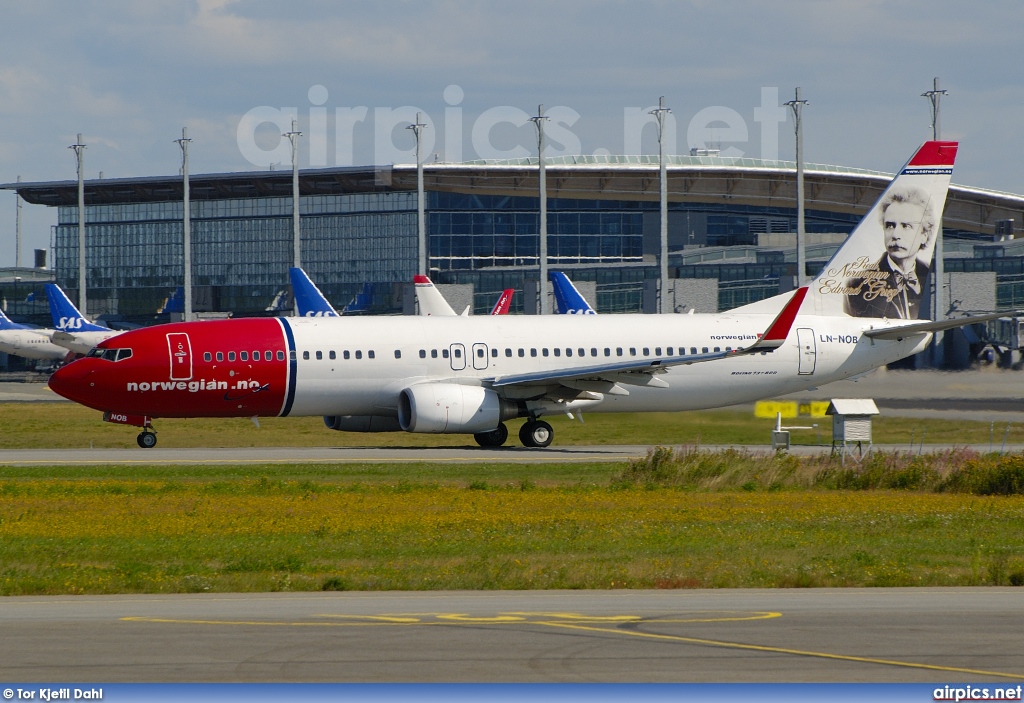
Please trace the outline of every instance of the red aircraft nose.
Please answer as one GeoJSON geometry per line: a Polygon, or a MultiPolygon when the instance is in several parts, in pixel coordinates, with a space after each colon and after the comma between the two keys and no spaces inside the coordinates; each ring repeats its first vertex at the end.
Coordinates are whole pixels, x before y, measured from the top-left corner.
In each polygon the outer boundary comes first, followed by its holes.
{"type": "Polygon", "coordinates": [[[93,372],[93,359],[80,359],[61,367],[50,376],[48,383],[49,388],[63,397],[76,402],[82,402],[90,388],[89,378],[93,372]]]}

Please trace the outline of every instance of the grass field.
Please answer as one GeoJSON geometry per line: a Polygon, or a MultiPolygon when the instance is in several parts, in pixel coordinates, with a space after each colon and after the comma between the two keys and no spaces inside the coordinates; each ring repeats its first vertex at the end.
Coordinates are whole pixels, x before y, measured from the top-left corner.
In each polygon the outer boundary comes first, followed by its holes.
{"type": "MultiPolygon", "coordinates": [[[[555,445],[644,444],[648,445],[699,444],[769,444],[773,420],[754,418],[751,413],[724,410],[671,413],[586,414],[584,425],[560,415],[546,418],[555,429],[555,445]]],[[[259,429],[248,419],[162,419],[155,421],[161,447],[342,446],[462,446],[475,444],[469,435],[433,435],[398,433],[361,434],[329,431],[319,417],[308,418],[261,418],[259,429]]],[[[136,448],[137,428],[101,422],[101,413],[70,403],[0,403],[0,448],[136,448]]],[[[874,422],[874,441],[880,444],[910,445],[911,440],[948,444],[988,444],[991,437],[989,423],[886,417],[874,422]]],[[[831,418],[818,418],[819,430],[793,431],[794,444],[830,443],[831,439],[831,418]]],[[[1024,426],[1012,426],[1007,440],[1011,443],[1024,443],[1024,426]]],[[[508,423],[510,430],[509,443],[515,443],[521,420],[508,423]]],[[[995,445],[1001,444],[1005,430],[1005,424],[996,428],[995,445]]],[[[791,424],[810,425],[811,421],[803,418],[791,424]]]]}

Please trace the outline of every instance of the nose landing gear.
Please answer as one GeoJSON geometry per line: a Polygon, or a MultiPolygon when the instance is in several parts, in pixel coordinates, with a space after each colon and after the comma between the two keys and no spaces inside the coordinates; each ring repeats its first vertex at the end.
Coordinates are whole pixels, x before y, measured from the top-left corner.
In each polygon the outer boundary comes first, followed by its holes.
{"type": "Polygon", "coordinates": [[[152,431],[147,427],[137,436],[137,442],[140,448],[148,449],[154,447],[157,443],[157,438],[156,433],[152,431]]]}

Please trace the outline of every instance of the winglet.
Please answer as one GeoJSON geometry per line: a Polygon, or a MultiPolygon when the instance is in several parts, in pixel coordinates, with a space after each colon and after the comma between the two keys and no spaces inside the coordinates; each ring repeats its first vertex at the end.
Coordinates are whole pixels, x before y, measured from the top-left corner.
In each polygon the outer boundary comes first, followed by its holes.
{"type": "Polygon", "coordinates": [[[807,286],[798,289],[790,300],[776,317],[759,340],[752,346],[741,351],[748,353],[760,351],[773,350],[783,345],[787,338],[801,306],[808,292],[807,286]]]}

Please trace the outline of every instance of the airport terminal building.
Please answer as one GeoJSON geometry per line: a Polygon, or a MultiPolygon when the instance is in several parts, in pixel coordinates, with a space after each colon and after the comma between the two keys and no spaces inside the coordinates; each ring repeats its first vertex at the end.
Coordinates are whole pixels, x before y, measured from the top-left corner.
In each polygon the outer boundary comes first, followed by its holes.
{"type": "MultiPolygon", "coordinates": [[[[668,165],[670,277],[675,279],[675,309],[716,312],[791,289],[796,270],[795,163],[712,156],[672,156],[668,165]]],[[[652,311],[658,274],[659,226],[659,169],[656,157],[588,157],[549,158],[547,165],[549,267],[567,270],[603,313],[652,311]]],[[[372,293],[370,311],[383,314],[409,311],[407,286],[417,268],[417,202],[415,165],[304,170],[300,172],[301,261],[311,277],[339,310],[364,289],[372,293]]],[[[438,284],[460,284],[478,313],[487,311],[501,289],[517,288],[512,312],[532,312],[535,305],[521,291],[537,291],[539,239],[538,167],[536,159],[425,164],[425,203],[430,273],[438,284]]],[[[193,175],[190,179],[194,304],[196,311],[230,311],[235,315],[273,314],[274,300],[280,305],[293,259],[291,173],[286,170],[193,175]]],[[[88,313],[140,323],[154,320],[154,312],[183,279],[183,190],[180,175],[85,181],[88,313]]],[[[1024,304],[1024,247],[1012,238],[1024,219],[1024,196],[956,185],[950,189],[944,216],[945,271],[984,275],[970,279],[981,297],[949,296],[965,310],[996,307],[1007,308],[1024,304]]],[[[809,164],[805,166],[808,274],[816,273],[889,182],[891,173],[809,164]]],[[[26,202],[58,208],[58,223],[51,234],[53,275],[69,293],[78,288],[78,214],[76,181],[4,184],[0,188],[17,191],[26,202]]],[[[47,311],[15,294],[11,313],[31,317],[47,311]]]]}

